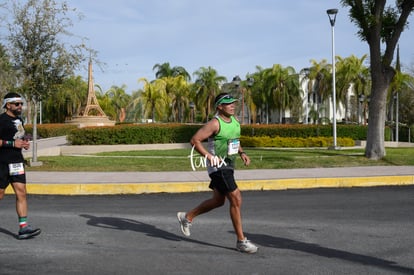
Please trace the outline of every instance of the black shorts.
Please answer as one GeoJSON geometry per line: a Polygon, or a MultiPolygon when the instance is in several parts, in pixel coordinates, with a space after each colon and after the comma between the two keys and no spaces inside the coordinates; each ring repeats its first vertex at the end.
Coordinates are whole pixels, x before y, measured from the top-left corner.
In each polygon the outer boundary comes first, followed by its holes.
{"type": "Polygon", "coordinates": [[[10,183],[18,182],[26,184],[26,177],[25,173],[17,175],[10,175],[9,169],[9,165],[6,163],[0,163],[0,189],[6,189],[10,183]]]}
{"type": "Polygon", "coordinates": [[[238,188],[234,178],[234,170],[232,169],[224,169],[210,174],[211,181],[209,187],[209,188],[218,190],[221,194],[225,195],[232,192],[238,188]]]}

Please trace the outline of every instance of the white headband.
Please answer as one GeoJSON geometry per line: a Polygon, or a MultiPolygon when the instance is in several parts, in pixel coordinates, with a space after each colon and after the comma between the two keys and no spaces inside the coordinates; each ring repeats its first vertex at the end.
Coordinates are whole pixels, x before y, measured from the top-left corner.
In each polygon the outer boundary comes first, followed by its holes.
{"type": "Polygon", "coordinates": [[[19,101],[23,100],[22,99],[21,97],[14,97],[12,98],[8,98],[4,99],[3,103],[2,108],[5,108],[7,103],[19,101]]]}

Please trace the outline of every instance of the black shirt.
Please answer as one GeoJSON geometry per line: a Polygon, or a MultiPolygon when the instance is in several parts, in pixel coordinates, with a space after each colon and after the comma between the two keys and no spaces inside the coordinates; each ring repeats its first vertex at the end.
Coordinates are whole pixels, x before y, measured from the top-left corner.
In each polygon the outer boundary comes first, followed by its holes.
{"type": "MultiPolygon", "coordinates": [[[[19,117],[12,117],[10,116],[5,112],[0,115],[0,140],[13,141],[17,139],[23,139],[25,134],[25,130],[23,124],[23,120],[19,117]]],[[[0,146],[0,162],[5,163],[19,163],[24,161],[24,158],[22,154],[22,148],[16,148],[6,147],[0,146]]]]}

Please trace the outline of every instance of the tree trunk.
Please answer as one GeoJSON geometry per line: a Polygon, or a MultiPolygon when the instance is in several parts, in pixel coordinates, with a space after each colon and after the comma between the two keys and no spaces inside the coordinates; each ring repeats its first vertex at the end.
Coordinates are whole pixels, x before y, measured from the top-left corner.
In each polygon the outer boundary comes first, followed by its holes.
{"type": "Polygon", "coordinates": [[[384,135],[386,112],[386,98],[388,89],[392,79],[395,75],[395,71],[391,66],[395,50],[401,34],[408,23],[407,19],[413,11],[414,5],[414,0],[400,1],[396,1],[396,5],[387,5],[386,0],[364,1],[352,1],[341,1],[344,5],[351,7],[350,16],[357,24],[360,28],[360,33],[369,45],[372,86],[369,110],[369,115],[367,141],[365,152],[365,156],[370,159],[377,160],[385,157],[384,135]],[[380,50],[383,42],[385,43],[385,50],[380,50]]]}
{"type": "Polygon", "coordinates": [[[372,78],[372,87],[371,96],[369,104],[369,116],[368,125],[367,142],[365,152],[365,156],[370,159],[375,160],[381,159],[386,155],[384,143],[384,133],[386,117],[386,100],[389,84],[395,72],[391,68],[383,70],[372,70],[373,75],[372,78]],[[376,76],[373,74],[379,74],[376,76]]]}
{"type": "Polygon", "coordinates": [[[120,122],[124,122],[126,117],[126,112],[125,108],[121,108],[120,110],[119,119],[120,122]]]}
{"type": "Polygon", "coordinates": [[[31,98],[32,97],[28,97],[26,98],[27,104],[27,115],[26,120],[27,118],[26,124],[32,124],[32,102],[33,102],[31,98]]]}

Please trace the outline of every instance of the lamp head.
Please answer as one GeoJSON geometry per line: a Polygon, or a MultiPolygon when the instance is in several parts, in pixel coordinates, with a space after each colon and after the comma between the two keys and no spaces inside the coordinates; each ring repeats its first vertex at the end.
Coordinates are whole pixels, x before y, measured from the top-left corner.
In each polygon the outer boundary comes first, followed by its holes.
{"type": "Polygon", "coordinates": [[[308,75],[309,75],[310,71],[310,68],[307,67],[302,69],[303,74],[308,75]]]}
{"type": "Polygon", "coordinates": [[[232,81],[235,86],[239,86],[241,81],[241,79],[238,75],[236,76],[232,79],[232,81]]]}
{"type": "Polygon", "coordinates": [[[337,12],[338,14],[338,9],[329,9],[325,12],[327,12],[330,22],[330,23],[332,27],[335,25],[336,18],[337,12]]]}
{"type": "Polygon", "coordinates": [[[328,15],[334,15],[338,13],[338,9],[328,9],[327,12],[328,15]]]}
{"type": "Polygon", "coordinates": [[[252,77],[248,77],[247,79],[247,83],[248,87],[252,87],[254,83],[254,78],[252,77]]]}

